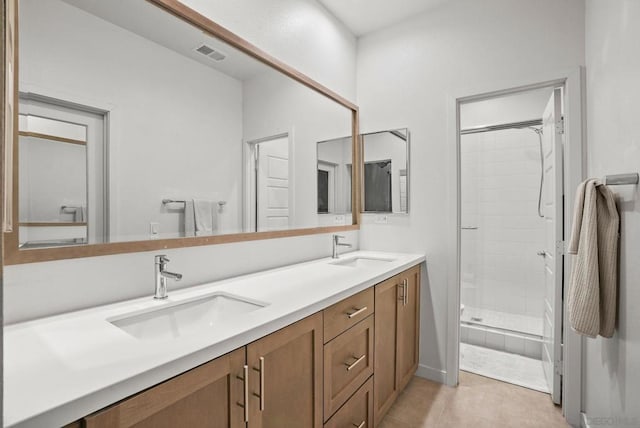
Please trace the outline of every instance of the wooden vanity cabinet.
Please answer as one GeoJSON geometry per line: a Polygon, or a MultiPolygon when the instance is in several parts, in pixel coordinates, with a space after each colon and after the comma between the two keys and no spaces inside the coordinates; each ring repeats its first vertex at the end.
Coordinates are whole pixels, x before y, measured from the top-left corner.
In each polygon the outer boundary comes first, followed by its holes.
{"type": "Polygon", "coordinates": [[[173,428],[177,427],[228,428],[244,427],[253,428],[307,427],[312,428],[322,428],[323,336],[322,313],[317,313],[228,354],[196,368],[85,418],[84,426],[88,428],[173,428]],[[245,383],[245,362],[249,381],[245,383]],[[245,399],[249,406],[245,414],[245,399]]]}
{"type": "Polygon", "coordinates": [[[397,365],[398,391],[402,391],[406,386],[414,375],[418,367],[419,359],[419,335],[420,313],[420,267],[417,266],[399,275],[401,287],[405,283],[403,293],[407,293],[403,300],[399,300],[397,348],[396,357],[397,365]]]}
{"type": "Polygon", "coordinates": [[[323,330],[322,313],[317,313],[290,326],[269,335],[252,343],[247,346],[247,362],[251,371],[249,397],[250,403],[249,428],[270,428],[301,427],[318,428],[322,427],[323,349],[323,330]]]}
{"type": "Polygon", "coordinates": [[[193,427],[266,428],[301,427],[317,428],[326,427],[356,426],[370,428],[378,424],[418,368],[420,267],[416,266],[377,285],[337,303],[330,307],[247,345],[86,417],[71,427],[104,428],[153,428],[193,427]]]}
{"type": "Polygon", "coordinates": [[[243,381],[237,377],[242,377],[245,360],[245,348],[241,348],[173,378],[105,409],[86,417],[83,424],[87,428],[158,428],[195,427],[226,428],[244,427],[243,409],[236,403],[243,403],[243,381]]]}
{"type": "Polygon", "coordinates": [[[420,267],[416,266],[375,286],[375,322],[374,379],[374,417],[376,425],[380,422],[395,400],[400,392],[407,384],[415,372],[418,366],[420,281],[420,267]]]}

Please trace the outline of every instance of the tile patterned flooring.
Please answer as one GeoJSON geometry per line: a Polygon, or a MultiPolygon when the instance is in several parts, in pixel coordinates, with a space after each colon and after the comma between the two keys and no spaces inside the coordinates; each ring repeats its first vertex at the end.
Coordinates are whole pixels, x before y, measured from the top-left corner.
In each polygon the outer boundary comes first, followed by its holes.
{"type": "Polygon", "coordinates": [[[379,428],[520,428],[569,428],[562,416],[560,408],[553,405],[549,395],[466,372],[460,372],[460,384],[456,389],[415,376],[380,423],[379,428]]]}
{"type": "Polygon", "coordinates": [[[460,369],[480,375],[532,389],[542,392],[548,393],[549,391],[546,381],[541,360],[527,357],[511,353],[499,351],[479,346],[462,343],[460,345],[460,369]]]}

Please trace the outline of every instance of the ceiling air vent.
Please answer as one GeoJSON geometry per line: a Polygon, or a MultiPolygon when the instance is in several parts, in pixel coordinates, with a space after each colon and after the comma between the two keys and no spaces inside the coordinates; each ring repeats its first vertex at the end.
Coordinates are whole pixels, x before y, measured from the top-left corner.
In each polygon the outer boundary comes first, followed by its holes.
{"type": "Polygon", "coordinates": [[[195,51],[212,59],[216,61],[221,61],[225,59],[226,55],[221,52],[214,49],[209,46],[202,44],[202,45],[196,48],[195,47],[195,51]]]}

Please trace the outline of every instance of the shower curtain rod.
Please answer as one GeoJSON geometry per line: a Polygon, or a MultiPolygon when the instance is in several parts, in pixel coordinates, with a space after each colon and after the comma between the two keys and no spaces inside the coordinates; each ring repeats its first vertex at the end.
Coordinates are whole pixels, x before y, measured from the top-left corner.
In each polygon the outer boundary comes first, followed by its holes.
{"type": "Polygon", "coordinates": [[[516,122],[503,124],[485,125],[463,129],[459,132],[462,135],[486,132],[493,131],[509,129],[517,129],[530,127],[535,126],[542,126],[542,119],[534,119],[532,120],[516,122]]]}

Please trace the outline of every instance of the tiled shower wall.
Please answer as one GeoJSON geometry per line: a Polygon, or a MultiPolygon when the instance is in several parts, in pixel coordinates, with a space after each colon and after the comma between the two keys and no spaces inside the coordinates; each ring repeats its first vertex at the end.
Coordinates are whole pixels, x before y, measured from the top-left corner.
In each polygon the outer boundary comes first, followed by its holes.
{"type": "Polygon", "coordinates": [[[543,260],[535,253],[544,247],[544,222],[537,214],[540,168],[538,137],[531,129],[516,129],[464,135],[461,140],[462,232],[462,252],[461,257],[462,289],[461,302],[468,307],[538,317],[543,317],[544,281],[543,260]]]}

